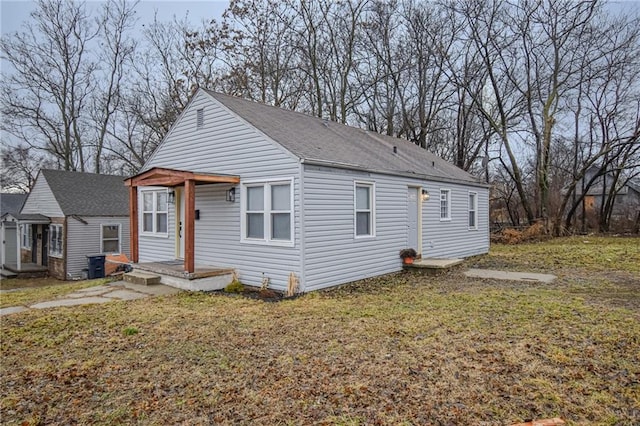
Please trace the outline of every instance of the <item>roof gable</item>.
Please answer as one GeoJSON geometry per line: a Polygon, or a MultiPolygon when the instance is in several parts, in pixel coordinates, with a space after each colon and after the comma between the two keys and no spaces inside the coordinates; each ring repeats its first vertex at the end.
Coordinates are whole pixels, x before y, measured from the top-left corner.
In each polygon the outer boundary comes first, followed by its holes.
{"type": "Polygon", "coordinates": [[[129,215],[128,206],[128,191],[124,184],[124,178],[119,176],[45,169],[41,171],[41,176],[45,179],[55,198],[65,216],[75,215],[82,216],[125,216],[129,215]]]}
{"type": "Polygon", "coordinates": [[[478,184],[478,179],[426,150],[408,141],[325,120],[297,112],[287,110],[210,91],[205,91],[223,105],[303,161],[378,172],[429,179],[459,181],[478,184]]]}

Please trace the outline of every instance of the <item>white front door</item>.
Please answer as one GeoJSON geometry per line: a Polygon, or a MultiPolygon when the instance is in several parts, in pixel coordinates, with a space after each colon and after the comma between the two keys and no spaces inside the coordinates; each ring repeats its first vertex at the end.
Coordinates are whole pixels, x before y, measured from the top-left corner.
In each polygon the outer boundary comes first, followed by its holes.
{"type": "Polygon", "coordinates": [[[408,187],[407,200],[407,248],[412,248],[416,250],[418,254],[421,254],[421,247],[419,247],[419,210],[420,188],[412,187],[408,187]]]}
{"type": "Polygon", "coordinates": [[[184,259],[184,250],[185,246],[184,241],[184,233],[185,211],[185,202],[184,191],[181,187],[177,192],[179,195],[179,210],[178,233],[178,259],[184,259]]]}

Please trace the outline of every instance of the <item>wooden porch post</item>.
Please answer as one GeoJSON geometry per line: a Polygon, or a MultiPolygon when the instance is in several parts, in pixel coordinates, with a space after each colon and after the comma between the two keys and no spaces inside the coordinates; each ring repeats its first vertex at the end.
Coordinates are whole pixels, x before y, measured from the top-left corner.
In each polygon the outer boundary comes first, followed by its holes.
{"type": "Polygon", "coordinates": [[[139,258],[138,225],[138,200],[137,187],[133,185],[129,187],[129,200],[130,234],[130,251],[131,261],[134,263],[138,263],[139,258]]]}
{"type": "Polygon", "coordinates": [[[191,179],[187,179],[184,184],[185,194],[185,225],[184,223],[185,241],[184,266],[185,272],[193,273],[195,269],[195,189],[195,181],[191,179]]]}

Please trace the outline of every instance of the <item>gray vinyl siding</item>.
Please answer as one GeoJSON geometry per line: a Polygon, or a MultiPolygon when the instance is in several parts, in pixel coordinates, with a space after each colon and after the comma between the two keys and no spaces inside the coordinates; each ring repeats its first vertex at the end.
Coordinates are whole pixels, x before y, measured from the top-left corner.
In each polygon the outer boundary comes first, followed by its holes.
{"type": "MultiPolygon", "coordinates": [[[[210,265],[235,268],[241,281],[246,284],[257,286],[261,284],[263,276],[270,279],[270,288],[281,290],[287,289],[288,278],[291,271],[300,277],[300,257],[299,241],[300,229],[298,215],[294,213],[294,247],[288,247],[268,245],[258,245],[240,241],[240,224],[241,204],[239,196],[234,203],[225,201],[225,194],[227,187],[216,185],[204,185],[196,187],[196,209],[200,211],[200,219],[195,221],[195,256],[196,264],[210,265]]],[[[293,200],[299,200],[299,194],[295,190],[293,200]]],[[[299,211],[299,205],[296,201],[294,211],[299,211]]],[[[299,187],[294,183],[294,188],[299,187]]]]}
{"type": "MultiPolygon", "coordinates": [[[[299,227],[299,188],[300,162],[280,146],[221,105],[205,92],[199,92],[178,120],[144,169],[158,167],[207,173],[212,173],[241,176],[241,183],[252,180],[276,180],[282,178],[293,178],[294,202],[294,247],[240,243],[240,186],[236,184],[236,203],[225,202],[225,191],[230,188],[230,184],[202,185],[196,186],[196,209],[200,210],[200,220],[196,221],[195,259],[197,264],[216,266],[230,266],[236,268],[242,281],[251,285],[260,285],[263,271],[270,280],[272,288],[286,289],[289,272],[300,274],[299,227]],[[196,113],[197,109],[204,109],[204,122],[202,128],[196,129],[196,113]]],[[[157,238],[140,235],[139,262],[175,259],[175,206],[169,205],[169,238],[157,238]]]]}
{"type": "Polygon", "coordinates": [[[63,217],[64,215],[55,197],[42,173],[36,181],[34,186],[29,194],[21,211],[22,214],[40,214],[49,217],[63,217]]]}
{"type": "Polygon", "coordinates": [[[488,188],[474,187],[456,184],[435,182],[428,182],[427,187],[431,196],[430,200],[423,204],[423,231],[422,235],[423,247],[423,257],[430,258],[462,258],[485,253],[489,251],[489,233],[488,188]],[[440,216],[440,189],[450,189],[451,205],[450,221],[441,221],[440,216]],[[477,229],[468,229],[468,199],[470,191],[477,193],[477,229]]]}
{"type": "Polygon", "coordinates": [[[76,279],[84,277],[84,271],[87,267],[87,255],[100,254],[102,250],[101,241],[101,226],[111,224],[119,224],[121,240],[120,243],[121,252],[130,257],[130,226],[128,217],[85,217],[80,218],[87,224],[72,217],[67,217],[67,240],[66,244],[67,250],[67,279],[76,279]]]}
{"type": "Polygon", "coordinates": [[[309,291],[401,270],[402,264],[398,254],[399,250],[407,247],[407,186],[421,186],[429,191],[432,196],[430,200],[422,203],[423,257],[459,257],[488,252],[488,208],[480,207],[488,204],[486,189],[446,184],[452,192],[452,219],[444,228],[439,225],[439,183],[378,174],[343,170],[312,166],[305,166],[304,178],[305,236],[305,290],[309,291]],[[375,238],[354,238],[354,181],[371,182],[375,183],[375,238]],[[468,213],[467,202],[469,189],[478,193],[478,230],[469,230],[467,224],[468,213]],[[427,236],[432,247],[426,247],[427,236]],[[460,202],[464,197],[464,208],[460,202]]]}

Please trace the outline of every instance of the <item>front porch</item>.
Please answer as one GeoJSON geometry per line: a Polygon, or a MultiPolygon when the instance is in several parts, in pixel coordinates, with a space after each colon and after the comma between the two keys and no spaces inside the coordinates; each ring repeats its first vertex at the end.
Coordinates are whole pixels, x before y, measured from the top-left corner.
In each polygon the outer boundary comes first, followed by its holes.
{"type": "Polygon", "coordinates": [[[195,206],[195,185],[218,184],[237,184],[241,181],[239,176],[183,171],[156,167],[125,180],[125,184],[129,187],[131,244],[131,258],[134,269],[155,273],[163,277],[163,284],[174,285],[181,288],[196,290],[213,290],[223,288],[230,280],[223,286],[219,288],[220,283],[213,284],[214,281],[221,281],[221,277],[230,277],[233,270],[229,269],[205,266],[195,264],[195,221],[197,216],[195,206]],[[139,240],[141,229],[139,229],[140,213],[138,202],[138,187],[155,186],[170,188],[181,188],[184,205],[180,210],[184,217],[179,219],[179,224],[175,232],[182,237],[180,254],[176,248],[176,256],[184,260],[143,263],[139,263],[139,240]],[[196,281],[208,288],[194,288],[192,281],[196,281]],[[203,280],[211,283],[206,285],[203,280]]]}
{"type": "Polygon", "coordinates": [[[234,269],[208,265],[194,265],[193,272],[185,271],[183,260],[165,261],[136,263],[132,265],[133,269],[131,275],[125,273],[125,280],[127,280],[127,275],[134,276],[139,272],[149,277],[155,277],[159,278],[159,283],[191,291],[208,291],[221,290],[233,281],[234,269]]]}

